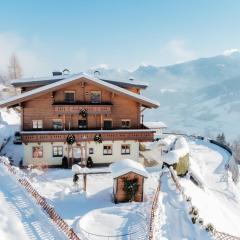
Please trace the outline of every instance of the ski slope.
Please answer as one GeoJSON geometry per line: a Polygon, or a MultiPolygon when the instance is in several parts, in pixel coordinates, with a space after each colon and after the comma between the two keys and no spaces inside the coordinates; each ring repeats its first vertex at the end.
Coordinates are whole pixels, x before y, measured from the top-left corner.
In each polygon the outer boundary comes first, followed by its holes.
{"type": "Polygon", "coordinates": [[[33,239],[36,240],[60,240],[67,239],[53,224],[49,218],[44,213],[35,203],[28,194],[10,174],[6,170],[3,165],[0,164],[0,231],[0,239],[9,240],[16,240],[14,239],[23,240],[33,239]]]}

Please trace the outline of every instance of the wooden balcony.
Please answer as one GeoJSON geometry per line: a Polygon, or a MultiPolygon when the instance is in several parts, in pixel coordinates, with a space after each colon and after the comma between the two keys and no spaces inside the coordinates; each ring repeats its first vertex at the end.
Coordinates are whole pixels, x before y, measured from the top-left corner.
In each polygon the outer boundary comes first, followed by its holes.
{"type": "Polygon", "coordinates": [[[54,102],[53,105],[52,105],[55,112],[58,113],[74,114],[78,113],[82,110],[84,109],[87,110],[88,114],[111,114],[112,110],[112,104],[109,102],[97,103],[79,102],[68,103],[64,102],[54,102]]]}
{"type": "Polygon", "coordinates": [[[154,131],[147,129],[137,129],[125,130],[122,129],[118,130],[87,130],[55,131],[21,131],[21,135],[23,143],[36,142],[38,143],[43,142],[66,142],[67,135],[71,134],[75,136],[76,142],[87,142],[94,141],[94,136],[97,134],[101,134],[102,140],[104,141],[129,140],[133,140],[143,142],[153,141],[154,137],[154,131]]]}

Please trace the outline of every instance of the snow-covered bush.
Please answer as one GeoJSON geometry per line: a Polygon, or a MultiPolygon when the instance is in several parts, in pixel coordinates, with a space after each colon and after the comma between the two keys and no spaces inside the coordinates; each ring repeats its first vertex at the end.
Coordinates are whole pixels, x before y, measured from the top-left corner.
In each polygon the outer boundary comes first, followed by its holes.
{"type": "Polygon", "coordinates": [[[213,225],[214,224],[208,223],[205,228],[206,231],[212,233],[213,233],[215,229],[213,225]]]}
{"type": "Polygon", "coordinates": [[[163,161],[166,165],[170,166],[174,166],[174,168],[177,172],[177,175],[181,176],[185,175],[188,171],[189,167],[189,147],[187,142],[185,138],[184,137],[180,137],[175,141],[174,150],[171,151],[163,155],[163,161]]]}
{"type": "Polygon", "coordinates": [[[202,218],[199,218],[198,221],[199,224],[202,225],[204,224],[204,222],[202,218]]]}

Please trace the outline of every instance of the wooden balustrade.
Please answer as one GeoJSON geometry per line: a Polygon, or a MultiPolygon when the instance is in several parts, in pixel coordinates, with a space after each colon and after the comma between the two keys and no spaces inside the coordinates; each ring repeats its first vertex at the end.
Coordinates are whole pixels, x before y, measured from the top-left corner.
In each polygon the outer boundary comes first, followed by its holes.
{"type": "Polygon", "coordinates": [[[102,131],[101,130],[95,131],[90,131],[92,130],[86,131],[44,131],[30,132],[30,133],[26,131],[25,132],[21,132],[22,141],[25,143],[32,142],[66,142],[66,139],[68,134],[72,134],[74,135],[77,142],[88,141],[93,141],[96,134],[101,134],[103,142],[104,141],[114,141],[121,140],[125,141],[130,140],[143,141],[153,141],[154,137],[154,131],[148,130],[134,130],[134,128],[131,132],[131,130],[126,131],[118,130],[113,130],[112,132],[102,131]]]}
{"type": "MultiPolygon", "coordinates": [[[[53,207],[48,204],[45,198],[40,195],[33,187],[29,182],[28,180],[24,178],[20,178],[19,180],[18,178],[19,183],[27,190],[35,200],[48,215],[56,225],[58,229],[59,229],[71,240],[80,240],[80,239],[74,231],[60,216],[53,207]]],[[[16,168],[12,166],[8,163],[7,162],[0,159],[0,162],[5,165],[5,166],[7,170],[15,175],[17,174],[16,168]]]]}
{"type": "Polygon", "coordinates": [[[112,106],[110,105],[85,105],[81,104],[77,105],[64,105],[58,104],[60,105],[53,105],[53,108],[54,112],[58,113],[71,114],[77,114],[82,110],[86,110],[88,114],[111,114],[112,110],[112,106]]]}

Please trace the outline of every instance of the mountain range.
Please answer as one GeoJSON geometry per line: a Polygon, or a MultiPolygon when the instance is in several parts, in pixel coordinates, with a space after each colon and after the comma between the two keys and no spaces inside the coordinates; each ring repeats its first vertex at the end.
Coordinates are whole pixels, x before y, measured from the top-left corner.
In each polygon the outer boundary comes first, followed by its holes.
{"type": "MultiPolygon", "coordinates": [[[[232,140],[240,136],[238,124],[240,123],[240,52],[236,51],[228,51],[227,54],[206,58],[200,58],[195,60],[173,65],[162,67],[150,66],[140,66],[134,71],[114,69],[103,67],[95,68],[94,71],[99,70],[101,78],[126,81],[140,81],[148,83],[149,87],[142,93],[146,96],[159,101],[161,105],[159,109],[155,110],[145,110],[144,121],[162,121],[166,123],[170,131],[175,131],[193,134],[204,135],[210,137],[214,137],[219,133],[224,133],[228,140],[232,140]]],[[[93,68],[87,72],[93,73],[93,68]]]]}

